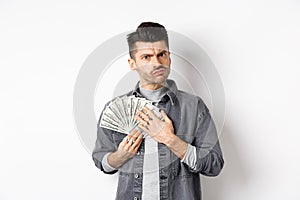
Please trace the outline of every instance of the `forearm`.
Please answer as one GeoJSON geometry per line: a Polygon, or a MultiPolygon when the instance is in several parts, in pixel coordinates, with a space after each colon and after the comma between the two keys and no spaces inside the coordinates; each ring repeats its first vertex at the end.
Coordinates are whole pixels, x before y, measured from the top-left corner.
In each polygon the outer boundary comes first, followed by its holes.
{"type": "Polygon", "coordinates": [[[109,165],[114,168],[117,169],[119,169],[123,164],[127,162],[130,158],[127,157],[120,153],[118,152],[120,151],[115,151],[117,152],[114,152],[108,155],[107,160],[109,165]]]}
{"type": "Polygon", "coordinates": [[[184,157],[186,153],[188,147],[188,143],[187,143],[178,137],[179,136],[174,135],[165,143],[168,148],[179,158],[182,160],[184,157]]]}
{"type": "Polygon", "coordinates": [[[125,163],[130,159],[135,156],[136,153],[143,140],[143,135],[141,131],[137,129],[134,129],[127,135],[119,145],[118,149],[114,152],[109,155],[107,160],[109,165],[114,168],[117,169],[118,169],[125,163]]]}

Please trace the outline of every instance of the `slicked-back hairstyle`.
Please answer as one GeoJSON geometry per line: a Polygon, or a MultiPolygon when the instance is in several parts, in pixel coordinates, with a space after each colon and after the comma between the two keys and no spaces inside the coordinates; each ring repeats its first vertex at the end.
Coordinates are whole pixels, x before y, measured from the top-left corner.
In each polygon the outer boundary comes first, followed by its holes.
{"type": "Polygon", "coordinates": [[[136,52],[136,42],[151,42],[164,41],[168,49],[169,49],[168,35],[166,30],[164,26],[158,23],[152,22],[143,22],[137,27],[136,31],[131,33],[127,35],[127,40],[129,48],[129,53],[131,58],[135,60],[134,56],[136,52]]]}

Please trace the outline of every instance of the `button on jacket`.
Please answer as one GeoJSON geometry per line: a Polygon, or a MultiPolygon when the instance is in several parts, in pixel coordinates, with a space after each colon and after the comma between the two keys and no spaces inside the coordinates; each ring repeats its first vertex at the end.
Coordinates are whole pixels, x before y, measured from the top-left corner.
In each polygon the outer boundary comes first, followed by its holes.
{"type": "MultiPolygon", "coordinates": [[[[201,200],[200,174],[208,176],[217,176],[223,167],[224,163],[216,129],[212,118],[208,109],[200,97],[193,95],[177,89],[176,83],[168,78],[167,82],[169,89],[159,102],[157,106],[165,111],[173,123],[174,133],[184,141],[196,147],[196,164],[192,168],[182,161],[164,144],[158,143],[159,170],[160,186],[160,199],[179,200],[201,200]]],[[[138,153],[117,170],[110,172],[106,172],[103,168],[101,163],[105,154],[116,151],[119,144],[126,135],[121,133],[103,128],[99,126],[102,112],[97,125],[97,138],[92,155],[95,165],[105,173],[113,174],[119,171],[119,176],[116,200],[120,200],[141,199],[142,195],[143,167],[143,161],[145,149],[144,140],[139,148],[138,153]]],[[[137,97],[142,97],[139,91],[139,84],[138,82],[134,90],[126,94],[126,96],[134,95],[137,97]]]]}

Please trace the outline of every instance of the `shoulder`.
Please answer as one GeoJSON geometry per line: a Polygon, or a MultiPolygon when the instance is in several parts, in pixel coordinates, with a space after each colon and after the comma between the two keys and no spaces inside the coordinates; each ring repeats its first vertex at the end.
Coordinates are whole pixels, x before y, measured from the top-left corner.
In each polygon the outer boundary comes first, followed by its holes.
{"type": "Polygon", "coordinates": [[[181,101],[187,102],[191,102],[199,104],[201,106],[206,106],[205,103],[201,97],[187,92],[180,90],[178,90],[177,94],[177,98],[181,101]]]}

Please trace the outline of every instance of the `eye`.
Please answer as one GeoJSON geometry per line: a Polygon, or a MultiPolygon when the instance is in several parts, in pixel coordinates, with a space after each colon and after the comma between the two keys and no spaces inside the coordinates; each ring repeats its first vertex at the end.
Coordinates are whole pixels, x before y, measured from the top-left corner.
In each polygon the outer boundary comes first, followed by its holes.
{"type": "Polygon", "coordinates": [[[141,59],[146,60],[150,58],[150,56],[149,55],[145,55],[141,57],[143,58],[141,59]]]}
{"type": "Polygon", "coordinates": [[[161,52],[161,53],[157,55],[160,57],[165,57],[167,55],[166,52],[161,52]]]}

